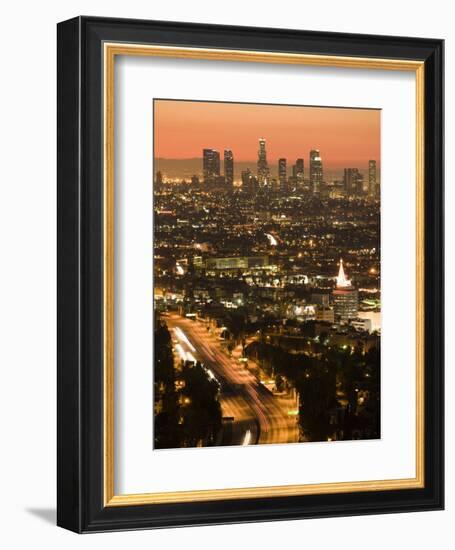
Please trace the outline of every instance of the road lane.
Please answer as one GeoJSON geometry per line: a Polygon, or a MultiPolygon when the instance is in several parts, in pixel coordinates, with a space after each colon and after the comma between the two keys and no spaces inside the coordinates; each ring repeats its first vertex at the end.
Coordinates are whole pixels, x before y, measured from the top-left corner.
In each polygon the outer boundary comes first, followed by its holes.
{"type": "Polygon", "coordinates": [[[259,429],[259,443],[282,443],[298,441],[298,432],[295,417],[289,415],[288,410],[284,403],[260,384],[252,373],[236,360],[227,356],[221,347],[220,341],[208,332],[204,324],[173,314],[169,314],[164,318],[173,335],[173,339],[177,339],[181,358],[187,357],[189,361],[196,358],[214,373],[221,385],[221,395],[220,399],[223,415],[234,417],[230,439],[232,445],[241,445],[245,443],[253,444],[257,443],[259,429]]]}

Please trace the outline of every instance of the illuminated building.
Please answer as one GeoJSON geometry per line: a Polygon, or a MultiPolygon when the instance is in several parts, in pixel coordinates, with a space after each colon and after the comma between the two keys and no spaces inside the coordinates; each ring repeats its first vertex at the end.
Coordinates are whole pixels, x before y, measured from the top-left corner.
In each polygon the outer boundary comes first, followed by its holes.
{"type": "Polygon", "coordinates": [[[249,169],[246,170],[241,172],[242,186],[242,190],[243,190],[248,193],[254,193],[256,189],[257,183],[257,179],[254,177],[249,169]]]}
{"type": "Polygon", "coordinates": [[[329,294],[322,292],[313,292],[310,299],[312,303],[316,304],[320,306],[329,306],[329,294]]]}
{"type": "Polygon", "coordinates": [[[266,141],[264,138],[260,138],[259,141],[258,159],[257,164],[257,176],[258,182],[260,187],[267,185],[268,175],[269,177],[269,171],[267,159],[266,148],[266,141]]]}
{"type": "Polygon", "coordinates": [[[377,191],[378,191],[377,186],[377,177],[376,160],[369,160],[369,167],[368,172],[369,180],[368,191],[370,196],[374,196],[378,194],[377,191]]]}
{"type": "Polygon", "coordinates": [[[287,172],[286,159],[281,157],[278,161],[278,177],[280,185],[280,190],[282,191],[286,190],[287,184],[287,172]]]}
{"type": "Polygon", "coordinates": [[[310,180],[311,190],[314,195],[319,195],[323,181],[323,172],[322,159],[319,150],[310,150],[310,180]]]}
{"type": "Polygon", "coordinates": [[[358,314],[358,318],[365,320],[368,320],[371,324],[371,331],[376,331],[380,332],[381,328],[381,312],[379,311],[360,311],[358,314]]]}
{"type": "Polygon", "coordinates": [[[366,318],[354,318],[356,319],[351,319],[350,323],[352,327],[361,332],[372,332],[372,323],[370,319],[366,318]]]}
{"type": "Polygon", "coordinates": [[[245,189],[249,188],[252,177],[252,174],[250,170],[248,169],[246,170],[241,172],[242,185],[245,189]]]}
{"type": "Polygon", "coordinates": [[[351,281],[346,276],[344,270],[343,261],[341,258],[338,276],[336,278],[336,287],[333,291],[332,295],[334,308],[335,319],[344,322],[357,318],[358,314],[358,291],[352,285],[351,281]]]}
{"type": "Polygon", "coordinates": [[[296,183],[300,186],[302,186],[304,182],[304,161],[302,158],[298,158],[296,161],[295,165],[293,167],[293,175],[296,179],[296,183]]]}
{"type": "Polygon", "coordinates": [[[319,306],[316,310],[316,321],[320,321],[332,323],[333,325],[335,318],[334,309],[330,307],[324,306],[319,306]]]}
{"type": "Polygon", "coordinates": [[[214,177],[213,182],[217,187],[224,187],[226,183],[225,177],[221,175],[219,175],[214,177]]]}
{"type": "Polygon", "coordinates": [[[224,167],[225,183],[230,186],[232,186],[234,182],[234,159],[233,154],[231,150],[224,150],[224,167]]]}
{"type": "Polygon", "coordinates": [[[265,256],[234,257],[214,258],[208,258],[206,261],[206,269],[212,269],[219,270],[256,268],[267,267],[269,264],[269,258],[266,254],[265,256]]]}
{"type": "Polygon", "coordinates": [[[220,157],[219,152],[213,149],[203,149],[203,169],[204,183],[209,184],[214,183],[216,178],[220,175],[220,157]]]}
{"type": "Polygon", "coordinates": [[[363,192],[363,176],[357,168],[344,168],[344,188],[346,196],[360,196],[363,192]]]}

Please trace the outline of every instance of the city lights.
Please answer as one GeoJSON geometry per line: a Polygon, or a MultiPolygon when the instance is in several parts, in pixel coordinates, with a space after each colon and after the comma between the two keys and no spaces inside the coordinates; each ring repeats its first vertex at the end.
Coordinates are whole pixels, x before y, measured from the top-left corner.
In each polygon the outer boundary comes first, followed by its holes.
{"type": "MultiPolygon", "coordinates": [[[[166,173],[157,168],[154,180],[154,253],[155,361],[155,447],[161,448],[259,444],[380,438],[380,340],[381,318],[380,218],[380,160],[371,156],[357,160],[354,150],[346,161],[333,165],[334,152],[325,150],[321,136],[302,151],[289,155],[279,140],[269,136],[266,117],[251,146],[254,158],[247,160],[234,138],[222,140],[222,129],[207,136],[196,157],[166,160],[166,173]]],[[[192,128],[187,128],[188,140],[192,140],[192,128]]],[[[157,167],[165,161],[155,158],[157,167]]]]}

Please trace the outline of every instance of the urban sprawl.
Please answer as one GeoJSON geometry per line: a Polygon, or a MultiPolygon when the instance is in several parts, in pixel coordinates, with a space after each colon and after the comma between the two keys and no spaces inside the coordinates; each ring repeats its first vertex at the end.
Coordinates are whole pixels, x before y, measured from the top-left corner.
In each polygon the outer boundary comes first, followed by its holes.
{"type": "Polygon", "coordinates": [[[225,149],[221,163],[220,152],[209,148],[202,150],[201,171],[186,180],[156,172],[154,184],[154,301],[155,305],[154,436],[155,448],[163,448],[368,439],[380,438],[380,186],[377,162],[372,158],[367,166],[347,167],[336,178],[324,178],[324,161],[319,150],[310,150],[308,163],[301,157],[291,162],[281,157],[273,167],[268,161],[266,139],[259,139],[256,167],[236,173],[234,151],[225,149]]]}

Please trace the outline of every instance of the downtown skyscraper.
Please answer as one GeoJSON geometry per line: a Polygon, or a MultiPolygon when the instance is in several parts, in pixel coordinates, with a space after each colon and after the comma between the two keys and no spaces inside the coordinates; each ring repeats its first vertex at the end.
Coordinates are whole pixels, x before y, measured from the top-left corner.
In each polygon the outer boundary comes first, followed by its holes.
{"type": "Polygon", "coordinates": [[[259,141],[258,159],[257,164],[257,177],[260,188],[267,184],[267,182],[269,175],[269,169],[267,160],[266,147],[266,141],[264,138],[260,138],[259,141]]]}
{"type": "Polygon", "coordinates": [[[287,187],[287,171],[286,158],[280,158],[278,161],[278,177],[280,186],[280,190],[284,191],[287,187]]]}
{"type": "Polygon", "coordinates": [[[208,149],[203,149],[203,175],[205,183],[214,183],[216,179],[220,174],[220,153],[216,150],[206,148],[208,149]]]}
{"type": "Polygon", "coordinates": [[[303,185],[304,181],[304,159],[299,157],[296,161],[295,165],[293,167],[293,175],[295,178],[297,184],[301,186],[303,185]]]}
{"type": "Polygon", "coordinates": [[[227,185],[232,187],[234,182],[234,159],[233,154],[231,150],[224,150],[224,173],[226,186],[227,185]]]}
{"type": "Polygon", "coordinates": [[[319,150],[310,150],[310,168],[309,166],[310,173],[310,178],[311,192],[315,195],[319,195],[320,193],[323,182],[323,172],[322,159],[319,150]]]}
{"type": "Polygon", "coordinates": [[[364,184],[363,176],[360,172],[358,168],[344,168],[344,188],[345,196],[359,196],[363,194],[363,182],[364,184]]]}

